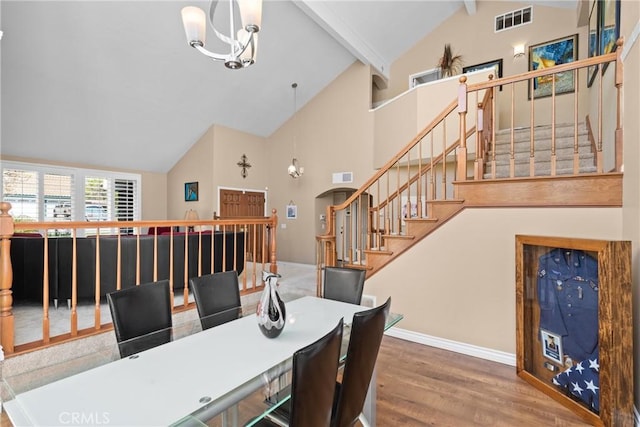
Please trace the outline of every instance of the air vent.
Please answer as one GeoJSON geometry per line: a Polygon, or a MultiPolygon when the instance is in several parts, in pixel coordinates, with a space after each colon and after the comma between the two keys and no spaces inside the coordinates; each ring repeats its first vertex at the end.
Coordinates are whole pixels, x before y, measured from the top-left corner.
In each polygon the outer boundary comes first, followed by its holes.
{"type": "Polygon", "coordinates": [[[532,21],[532,5],[524,8],[509,12],[495,17],[495,27],[494,25],[495,32],[499,32],[516,27],[531,23],[532,21]]]}
{"type": "Polygon", "coordinates": [[[337,173],[333,173],[332,179],[332,183],[334,184],[347,183],[352,183],[353,181],[353,172],[339,172],[337,173]]]}

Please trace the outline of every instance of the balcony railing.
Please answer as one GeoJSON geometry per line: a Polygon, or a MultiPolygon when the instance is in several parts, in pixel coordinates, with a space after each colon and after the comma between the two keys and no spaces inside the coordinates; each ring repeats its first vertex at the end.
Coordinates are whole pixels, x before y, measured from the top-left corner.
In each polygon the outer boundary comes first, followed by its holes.
{"type": "Polygon", "coordinates": [[[220,271],[238,270],[242,296],[263,290],[262,270],[277,272],[276,249],[277,216],[275,210],[270,217],[202,220],[158,221],[44,222],[14,222],[10,214],[11,205],[4,201],[0,206],[0,340],[5,353],[10,354],[30,350],[112,329],[111,321],[105,313],[105,296],[108,292],[143,283],[165,279],[170,280],[171,298],[174,312],[194,308],[188,285],[189,278],[220,271]],[[24,340],[17,336],[16,329],[22,319],[16,317],[18,299],[41,302],[41,333],[39,339],[24,340]],[[67,316],[69,328],[63,331],[53,331],[51,326],[52,308],[56,317],[67,316]],[[92,322],[87,323],[86,311],[92,311],[92,322]],[[82,320],[78,317],[80,309],[85,313],[82,320]],[[12,265],[12,258],[14,263],[20,258],[21,265],[12,265]]]}

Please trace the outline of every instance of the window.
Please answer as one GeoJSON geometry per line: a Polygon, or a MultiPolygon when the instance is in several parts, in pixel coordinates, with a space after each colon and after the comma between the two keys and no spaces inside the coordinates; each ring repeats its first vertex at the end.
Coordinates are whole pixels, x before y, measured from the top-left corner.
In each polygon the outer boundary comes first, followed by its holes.
{"type": "Polygon", "coordinates": [[[498,32],[512,28],[527,24],[532,22],[532,6],[528,6],[528,7],[521,9],[509,12],[495,17],[494,30],[496,32],[498,32]]]}
{"type": "MultiPolygon", "coordinates": [[[[141,180],[139,175],[133,174],[73,168],[60,168],[51,166],[13,162],[3,162],[2,169],[3,182],[2,189],[2,200],[12,203],[11,213],[16,221],[54,221],[58,222],[71,221],[131,221],[139,219],[140,190],[141,180]]],[[[123,231],[132,233],[133,229],[128,229],[123,231]]]]}

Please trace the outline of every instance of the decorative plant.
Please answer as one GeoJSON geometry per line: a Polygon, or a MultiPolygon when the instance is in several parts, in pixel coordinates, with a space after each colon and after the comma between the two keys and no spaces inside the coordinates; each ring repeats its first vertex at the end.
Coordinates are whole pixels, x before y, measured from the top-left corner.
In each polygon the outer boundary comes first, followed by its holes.
{"type": "Polygon", "coordinates": [[[442,77],[447,77],[459,74],[461,70],[462,60],[462,55],[453,55],[452,50],[450,44],[445,44],[444,49],[443,56],[439,59],[438,66],[441,71],[442,77]]]}

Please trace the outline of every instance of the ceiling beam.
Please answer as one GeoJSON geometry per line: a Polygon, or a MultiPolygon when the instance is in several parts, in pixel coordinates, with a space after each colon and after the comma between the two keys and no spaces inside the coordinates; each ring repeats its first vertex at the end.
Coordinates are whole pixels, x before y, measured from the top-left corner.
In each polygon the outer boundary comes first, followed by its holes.
{"type": "Polygon", "coordinates": [[[389,79],[390,65],[381,54],[374,49],[352,28],[330,7],[331,2],[326,2],[310,0],[292,1],[297,6],[308,16],[329,34],[362,63],[369,65],[378,73],[385,78],[389,79]]]}
{"type": "Polygon", "coordinates": [[[468,15],[474,15],[476,12],[476,0],[464,0],[464,4],[468,15]]]}

